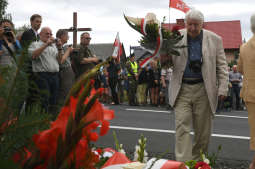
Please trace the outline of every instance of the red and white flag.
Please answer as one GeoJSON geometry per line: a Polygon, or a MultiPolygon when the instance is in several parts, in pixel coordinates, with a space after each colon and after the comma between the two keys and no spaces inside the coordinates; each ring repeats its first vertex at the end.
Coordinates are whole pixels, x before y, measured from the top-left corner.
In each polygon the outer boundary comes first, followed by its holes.
{"type": "MultiPolygon", "coordinates": [[[[147,162],[144,168],[147,169],[151,168],[152,169],[188,169],[188,167],[182,162],[175,161],[163,159],[157,159],[153,158],[147,162]]],[[[132,163],[125,155],[119,152],[115,152],[107,161],[101,169],[123,169],[124,166],[127,166],[127,164],[132,163]]]]}
{"type": "Polygon", "coordinates": [[[163,38],[161,29],[160,26],[158,30],[159,32],[158,31],[159,36],[157,38],[157,45],[155,50],[154,50],[152,55],[148,57],[141,61],[143,62],[140,63],[140,67],[144,68],[144,67],[148,65],[153,58],[158,56],[160,51],[160,49],[163,43],[163,38]]]}
{"type": "Polygon", "coordinates": [[[120,62],[120,57],[122,54],[122,43],[120,42],[119,33],[120,32],[118,32],[115,39],[113,46],[113,52],[112,57],[117,59],[118,62],[120,62]]]}
{"type": "Polygon", "coordinates": [[[182,162],[175,161],[163,159],[159,159],[157,160],[154,158],[153,158],[147,162],[145,169],[150,169],[148,168],[155,169],[188,169],[188,167],[182,162]]]}
{"type": "Polygon", "coordinates": [[[125,155],[119,152],[117,152],[112,155],[114,156],[111,156],[103,166],[101,169],[122,169],[122,167],[123,165],[131,162],[125,155]]]}
{"type": "Polygon", "coordinates": [[[185,4],[182,0],[169,0],[169,7],[170,7],[183,11],[185,13],[187,13],[190,9],[190,7],[185,4]]]}

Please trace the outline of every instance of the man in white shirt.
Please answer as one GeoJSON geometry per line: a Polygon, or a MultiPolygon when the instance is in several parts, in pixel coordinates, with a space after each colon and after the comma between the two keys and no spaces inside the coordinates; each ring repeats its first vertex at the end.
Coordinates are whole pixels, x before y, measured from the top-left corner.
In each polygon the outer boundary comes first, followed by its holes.
{"type": "Polygon", "coordinates": [[[40,101],[42,105],[46,112],[51,112],[51,111],[56,105],[56,101],[57,93],[59,85],[59,75],[58,77],[59,69],[59,64],[57,58],[62,56],[62,48],[61,41],[57,40],[55,40],[52,36],[52,32],[50,28],[48,27],[44,27],[41,31],[39,35],[40,35],[40,40],[32,43],[29,47],[28,51],[32,58],[32,70],[36,77],[36,78],[35,82],[40,90],[39,96],[40,94],[40,101]],[[49,110],[49,108],[53,108],[51,109],[49,110]]]}

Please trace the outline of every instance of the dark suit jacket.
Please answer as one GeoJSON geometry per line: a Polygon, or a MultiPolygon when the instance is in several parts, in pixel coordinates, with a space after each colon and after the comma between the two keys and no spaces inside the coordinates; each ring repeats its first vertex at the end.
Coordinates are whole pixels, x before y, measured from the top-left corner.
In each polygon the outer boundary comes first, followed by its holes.
{"type": "MultiPolygon", "coordinates": [[[[28,46],[34,41],[39,40],[36,35],[32,28],[30,29],[29,29],[25,31],[24,32],[21,37],[21,41],[20,42],[23,49],[28,49],[28,46]]],[[[30,78],[32,78],[32,61],[33,60],[29,59],[27,61],[27,73],[28,73],[30,78]]]]}
{"type": "Polygon", "coordinates": [[[23,48],[27,45],[28,45],[32,42],[38,40],[34,31],[32,30],[34,29],[29,29],[27,30],[22,34],[21,39],[21,44],[23,48]]]}

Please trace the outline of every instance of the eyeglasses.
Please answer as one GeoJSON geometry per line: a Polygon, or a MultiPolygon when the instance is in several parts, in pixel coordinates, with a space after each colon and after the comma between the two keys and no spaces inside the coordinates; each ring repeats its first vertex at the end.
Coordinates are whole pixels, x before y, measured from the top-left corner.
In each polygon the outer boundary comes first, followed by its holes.
{"type": "Polygon", "coordinates": [[[54,34],[50,33],[45,33],[45,35],[49,35],[52,36],[54,34]]]}

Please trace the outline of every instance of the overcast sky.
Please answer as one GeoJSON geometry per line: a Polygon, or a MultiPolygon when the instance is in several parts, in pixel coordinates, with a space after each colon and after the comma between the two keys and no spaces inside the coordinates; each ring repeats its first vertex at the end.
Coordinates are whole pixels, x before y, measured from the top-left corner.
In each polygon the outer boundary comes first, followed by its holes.
{"type": "MultiPolygon", "coordinates": [[[[29,19],[32,14],[39,13],[43,18],[42,27],[47,26],[52,28],[54,35],[59,28],[70,28],[72,25],[73,12],[78,12],[78,27],[89,27],[93,29],[91,33],[92,40],[91,43],[113,43],[118,31],[120,35],[120,39],[124,44],[128,56],[129,53],[129,46],[139,45],[138,42],[140,35],[127,24],[123,17],[124,12],[127,16],[140,17],[144,17],[149,12],[155,13],[160,21],[163,21],[163,17],[166,16],[167,23],[169,20],[169,0],[90,0],[8,0],[7,12],[11,13],[15,26],[19,27],[25,24],[30,24],[29,19]]],[[[250,17],[255,11],[255,0],[183,0],[188,6],[193,7],[203,12],[206,21],[241,20],[242,35],[247,41],[252,35],[249,26],[250,17]]],[[[170,10],[170,20],[173,24],[179,18],[184,18],[185,14],[182,12],[172,8],[170,10]]],[[[72,38],[71,36],[68,43],[72,43],[72,38]]],[[[69,35],[72,36],[71,32],[69,35]]]]}

